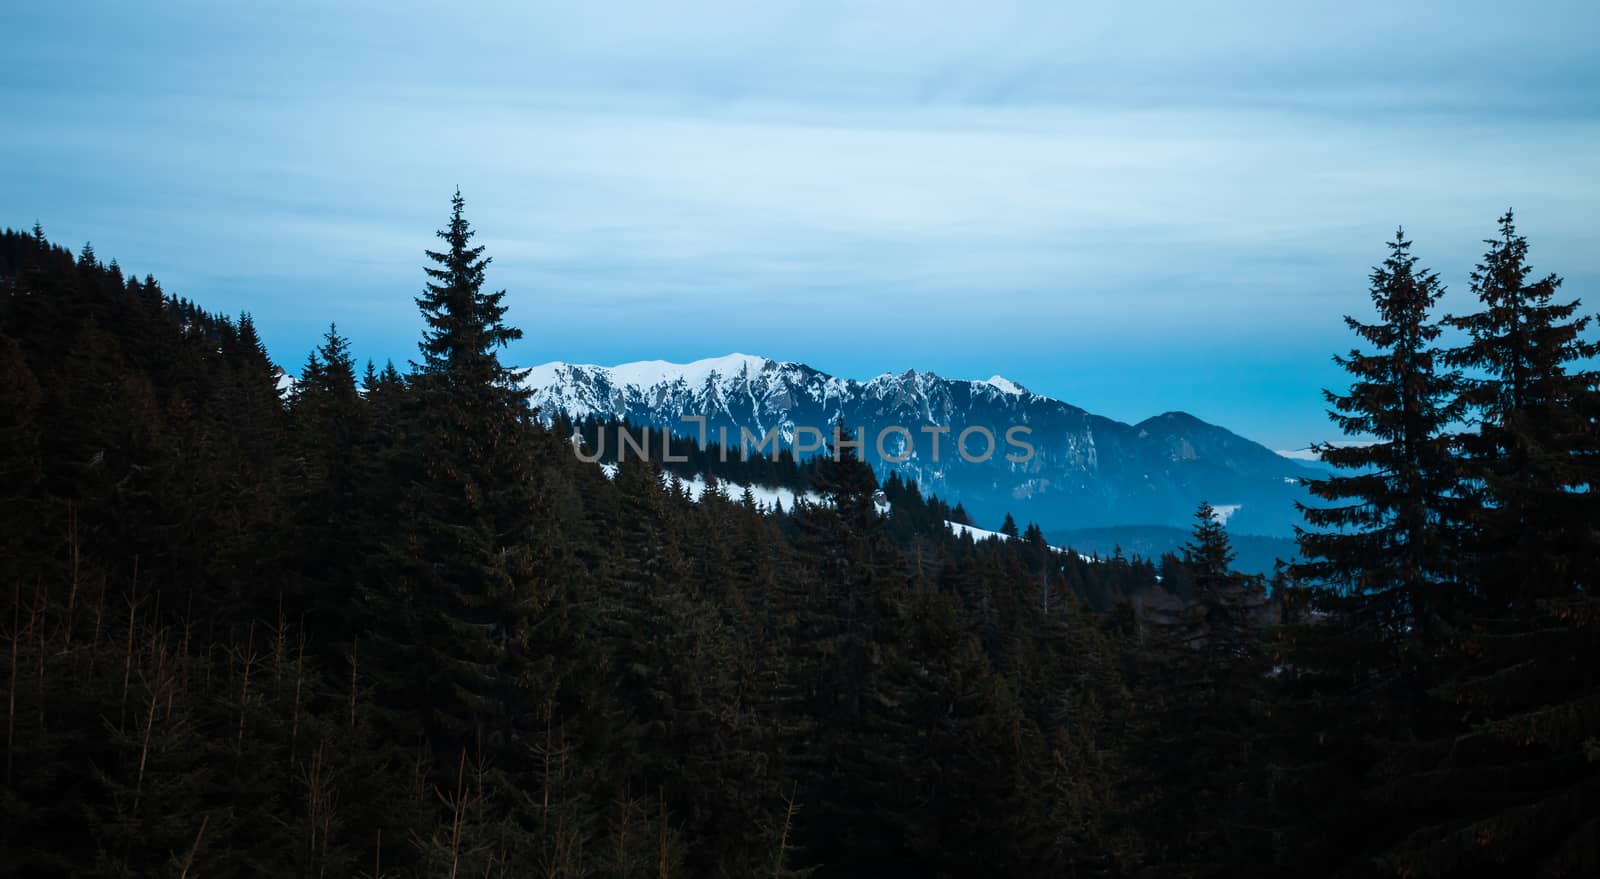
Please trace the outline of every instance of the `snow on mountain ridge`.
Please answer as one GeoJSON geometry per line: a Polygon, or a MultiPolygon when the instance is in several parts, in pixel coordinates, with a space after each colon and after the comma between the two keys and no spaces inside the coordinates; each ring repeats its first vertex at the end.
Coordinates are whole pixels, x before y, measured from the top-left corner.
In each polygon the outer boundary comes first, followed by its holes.
{"type": "Polygon", "coordinates": [[[563,379],[579,373],[604,374],[617,386],[629,386],[645,390],[664,384],[683,383],[691,387],[699,387],[714,376],[733,378],[760,372],[770,365],[785,365],[760,356],[734,353],[720,357],[707,358],[686,363],[677,363],[661,360],[636,361],[610,366],[553,361],[530,368],[525,384],[533,388],[550,387],[563,379]]]}
{"type": "Polygon", "coordinates": [[[715,376],[729,379],[752,375],[765,369],[772,361],[762,357],[734,353],[721,357],[704,359],[681,364],[664,361],[642,361],[624,364],[610,368],[610,373],[623,384],[644,389],[666,383],[682,382],[691,387],[699,387],[715,376]]]}
{"type": "MultiPolygon", "coordinates": [[[[754,393],[753,384],[780,398],[801,391],[814,402],[836,401],[844,404],[859,398],[917,398],[929,403],[930,394],[951,381],[931,372],[911,370],[898,374],[886,373],[861,381],[826,374],[803,364],[738,353],[681,363],[659,360],[637,361],[610,366],[553,361],[530,368],[524,384],[535,392],[535,405],[577,416],[624,409],[629,396],[661,402],[670,392],[685,390],[697,397],[710,386],[713,394],[725,396],[741,386],[754,393]]],[[[986,380],[957,381],[991,398],[1035,396],[1022,386],[997,374],[986,380]]],[[[1048,397],[1038,397],[1041,401],[1062,402],[1048,397]]]]}
{"type": "Polygon", "coordinates": [[[1289,534],[1299,515],[1293,504],[1305,495],[1298,482],[1311,471],[1256,443],[1182,412],[1169,412],[1132,425],[1099,416],[996,375],[986,380],[950,379],[915,369],[860,381],[830,375],[805,364],[732,354],[684,363],[646,361],[610,367],[554,362],[531,369],[526,383],[543,418],[605,418],[692,434],[697,424],[703,439],[737,451],[774,433],[784,448],[797,446],[802,428],[824,434],[839,420],[861,435],[860,453],[883,477],[890,469],[945,499],[961,502],[975,521],[998,521],[1007,513],[1055,529],[1143,524],[1187,526],[1200,500],[1227,501],[1220,513],[1243,533],[1289,534]],[[1020,460],[1009,455],[1016,426],[1030,448],[1020,460]],[[994,447],[987,450],[982,432],[960,441],[968,429],[987,430],[994,447]]]}

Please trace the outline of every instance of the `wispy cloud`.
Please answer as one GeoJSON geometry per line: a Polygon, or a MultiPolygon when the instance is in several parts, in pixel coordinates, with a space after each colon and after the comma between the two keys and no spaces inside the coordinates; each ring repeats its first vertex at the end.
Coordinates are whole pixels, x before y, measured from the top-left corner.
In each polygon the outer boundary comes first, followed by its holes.
{"type": "Polygon", "coordinates": [[[528,339],[518,359],[616,360],[754,350],[863,376],[918,365],[961,375],[1002,372],[1034,388],[1125,419],[1182,407],[1270,438],[1323,434],[1317,387],[1339,381],[1323,353],[1347,347],[1337,316],[1364,308],[1364,276],[1394,225],[1404,223],[1459,295],[1491,219],[1509,203],[1520,208],[1540,267],[1565,272],[1578,293],[1600,279],[1593,214],[1600,189],[1600,67],[1589,44],[1600,18],[1594,3],[1502,4],[1065,4],[1044,2],[551,3],[450,11],[420,4],[252,6],[34,7],[8,12],[0,43],[14,73],[0,87],[15,127],[0,143],[0,223],[44,222],[51,233],[86,240],[222,309],[253,308],[279,359],[294,362],[331,318],[376,356],[409,356],[419,257],[451,188],[461,184],[528,339]]]}

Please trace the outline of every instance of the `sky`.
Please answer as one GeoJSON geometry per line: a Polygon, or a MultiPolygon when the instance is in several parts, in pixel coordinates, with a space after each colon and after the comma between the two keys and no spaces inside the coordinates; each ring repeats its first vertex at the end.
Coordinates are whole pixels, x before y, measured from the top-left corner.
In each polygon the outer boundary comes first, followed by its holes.
{"type": "Polygon", "coordinates": [[[1366,277],[1398,225],[1450,288],[1444,310],[1470,309],[1467,276],[1504,209],[1515,206],[1536,270],[1563,274],[1567,292],[1600,309],[1600,3],[1572,2],[1067,3],[1062,0],[876,0],[456,3],[82,3],[66,0],[0,9],[0,226],[32,227],[75,249],[84,244],[216,312],[251,312],[275,360],[295,370],[331,322],[377,362],[414,358],[423,262],[458,185],[523,338],[506,355],[511,363],[689,360],[737,351],[797,361],[853,379],[914,368],[957,378],[1002,375],[1039,392],[1127,422],[1181,409],[1280,449],[1332,438],[1320,391],[1345,382],[1330,356],[1355,344],[1340,316],[1370,314],[1366,277]]]}

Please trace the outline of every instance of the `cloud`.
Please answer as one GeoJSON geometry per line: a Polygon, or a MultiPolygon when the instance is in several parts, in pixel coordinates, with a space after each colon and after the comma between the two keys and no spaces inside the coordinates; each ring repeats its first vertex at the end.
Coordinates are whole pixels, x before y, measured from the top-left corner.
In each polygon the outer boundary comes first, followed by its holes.
{"type": "Polygon", "coordinates": [[[694,2],[548,3],[442,12],[423,3],[242,5],[223,16],[202,2],[73,10],[36,4],[16,13],[0,44],[18,74],[0,87],[19,136],[0,141],[1,223],[45,225],[224,310],[252,309],[280,359],[295,363],[332,318],[380,357],[410,355],[421,256],[456,184],[495,259],[490,282],[509,289],[513,317],[530,326],[523,359],[622,360],[752,350],[870,374],[913,366],[1015,379],[1127,419],[1174,407],[1215,411],[1299,437],[1323,432],[1318,388],[1334,380],[1321,353],[1349,346],[1337,317],[1366,307],[1365,274],[1402,222],[1460,300],[1481,239],[1505,205],[1518,207],[1540,268],[1562,271],[1580,293],[1600,278],[1592,213],[1600,188],[1600,67],[1589,45],[1600,11],[1593,3],[1504,4],[1066,4],[1047,2],[694,2]]]}

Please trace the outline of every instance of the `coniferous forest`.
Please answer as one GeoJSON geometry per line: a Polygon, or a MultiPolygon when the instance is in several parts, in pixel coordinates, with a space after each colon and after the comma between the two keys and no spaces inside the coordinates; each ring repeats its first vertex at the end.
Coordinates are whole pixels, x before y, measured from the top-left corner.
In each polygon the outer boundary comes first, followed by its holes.
{"type": "Polygon", "coordinates": [[[1228,534],[1204,505],[1182,556],[1087,559],[1049,547],[1037,526],[1007,527],[1016,539],[973,542],[946,527],[962,514],[896,475],[881,482],[854,454],[689,467],[712,483],[803,485],[825,500],[771,511],[742,490],[713,489],[695,501],[661,465],[629,458],[610,471],[573,455],[569,437],[600,426],[539,419],[501,350],[517,337],[457,195],[414,299],[426,326],[412,363],[363,363],[334,326],[284,389],[249,315],[221,316],[84,248],[74,255],[36,228],[0,238],[0,623],[6,713],[0,875],[20,877],[1316,877],[1600,876],[1600,393],[1594,325],[1557,276],[1538,272],[1509,212],[1493,227],[1471,282],[1475,311],[1441,314],[1442,284],[1398,233],[1370,277],[1371,311],[1347,318],[1352,348],[1338,358],[1350,381],[1326,395],[1337,428],[1375,443],[1321,448],[1333,474],[1314,483],[1300,539],[1305,560],[1266,579],[1234,572],[1228,534]]]}

